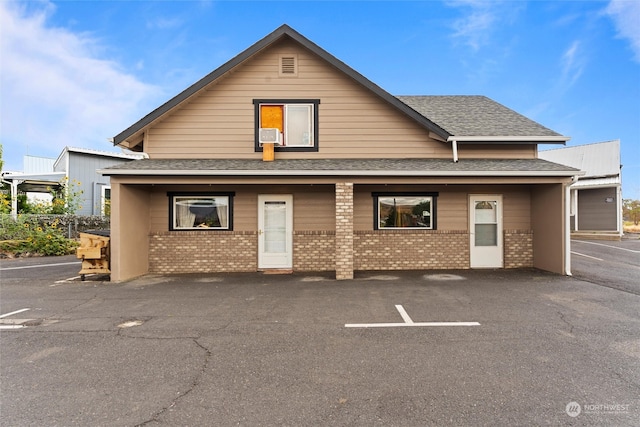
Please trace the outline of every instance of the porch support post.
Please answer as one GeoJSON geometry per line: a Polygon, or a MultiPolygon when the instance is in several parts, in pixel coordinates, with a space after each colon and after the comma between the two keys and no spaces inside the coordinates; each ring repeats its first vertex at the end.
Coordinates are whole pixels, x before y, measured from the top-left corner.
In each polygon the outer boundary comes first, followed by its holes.
{"type": "Polygon", "coordinates": [[[12,180],[11,183],[10,187],[11,197],[11,214],[14,220],[17,219],[18,208],[17,204],[18,186],[18,185],[22,183],[24,181],[18,180],[12,180]]]}
{"type": "Polygon", "coordinates": [[[335,254],[336,276],[336,280],[346,280],[353,279],[354,275],[354,258],[353,235],[353,183],[335,183],[335,196],[336,211],[335,215],[336,221],[335,254]]]}

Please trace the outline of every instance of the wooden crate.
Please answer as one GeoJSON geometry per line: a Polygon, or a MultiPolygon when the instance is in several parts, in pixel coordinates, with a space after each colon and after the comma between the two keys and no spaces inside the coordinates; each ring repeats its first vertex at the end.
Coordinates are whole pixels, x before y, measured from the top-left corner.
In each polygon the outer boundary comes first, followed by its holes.
{"type": "Polygon", "coordinates": [[[82,259],[82,265],[80,273],[84,281],[84,275],[89,274],[106,273],[110,274],[110,237],[86,233],[80,233],[80,245],[76,251],[77,258],[82,259]]]}

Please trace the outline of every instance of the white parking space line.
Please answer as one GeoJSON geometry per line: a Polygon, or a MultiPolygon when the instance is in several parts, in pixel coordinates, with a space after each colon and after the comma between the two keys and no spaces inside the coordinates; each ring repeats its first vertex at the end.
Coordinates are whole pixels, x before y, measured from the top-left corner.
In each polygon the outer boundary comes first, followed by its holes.
{"type": "Polygon", "coordinates": [[[589,255],[583,254],[577,252],[571,251],[572,254],[588,258],[593,259],[599,261],[603,261],[603,259],[595,257],[589,255]]]}
{"type": "MultiPolygon", "coordinates": [[[[0,324],[0,330],[17,329],[24,328],[25,326],[21,324],[14,324],[11,323],[7,324],[0,324]]],[[[12,312],[1,315],[0,314],[0,319],[8,317],[17,314],[30,310],[30,308],[26,308],[18,310],[12,312]]]]}
{"type": "Polygon", "coordinates": [[[405,310],[402,305],[395,305],[396,308],[407,325],[408,324],[412,324],[414,323],[405,310]]]}
{"type": "Polygon", "coordinates": [[[25,308],[23,309],[17,310],[13,312],[8,313],[1,315],[0,314],[0,318],[3,318],[11,316],[15,314],[17,314],[30,310],[30,308],[25,308]]]}
{"type": "MultiPolygon", "coordinates": [[[[58,284],[67,283],[71,282],[76,281],[79,279],[81,279],[81,276],[76,276],[69,278],[56,281],[55,281],[53,285],[48,285],[51,287],[57,286],[58,284]]],[[[87,274],[86,277],[90,277],[96,275],[94,274],[87,274]]]]}
{"type": "Polygon", "coordinates": [[[633,253],[640,253],[640,250],[632,250],[627,248],[623,248],[615,246],[599,243],[586,241],[578,240],[572,240],[572,243],[581,243],[594,245],[607,247],[608,248],[616,249],[633,253]]]}
{"type": "Polygon", "coordinates": [[[4,268],[0,268],[0,271],[16,270],[20,269],[41,268],[54,266],[73,265],[78,265],[82,263],[79,261],[77,262],[58,263],[52,264],[46,264],[38,265],[26,266],[14,267],[4,268]]]}
{"type": "Polygon", "coordinates": [[[480,326],[480,323],[476,322],[415,322],[410,324],[406,323],[380,323],[358,324],[345,324],[345,328],[377,328],[400,327],[430,327],[453,326],[480,326]]]}
{"type": "Polygon", "coordinates": [[[400,314],[404,321],[404,323],[372,323],[350,324],[345,324],[345,327],[350,328],[374,328],[397,327],[428,327],[451,326],[480,326],[480,322],[414,322],[407,313],[402,305],[395,305],[396,308],[400,314]]]}

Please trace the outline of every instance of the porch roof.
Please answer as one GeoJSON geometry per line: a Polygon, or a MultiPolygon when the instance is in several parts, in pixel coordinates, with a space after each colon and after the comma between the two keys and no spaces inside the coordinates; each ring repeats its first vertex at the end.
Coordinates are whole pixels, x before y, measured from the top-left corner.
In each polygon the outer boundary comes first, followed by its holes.
{"type": "Polygon", "coordinates": [[[258,159],[145,159],[124,163],[97,171],[104,175],[171,176],[347,176],[469,176],[502,177],[515,176],[575,176],[583,174],[581,170],[540,159],[462,159],[455,163],[448,159],[383,159],[279,159],[268,163],[258,159]]]}

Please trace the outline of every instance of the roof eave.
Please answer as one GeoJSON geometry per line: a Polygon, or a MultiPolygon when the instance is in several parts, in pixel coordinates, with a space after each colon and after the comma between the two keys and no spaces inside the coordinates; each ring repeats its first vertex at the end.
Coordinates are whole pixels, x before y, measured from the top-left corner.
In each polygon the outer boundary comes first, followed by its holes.
{"type": "Polygon", "coordinates": [[[572,138],[570,137],[558,135],[559,136],[458,136],[452,135],[447,138],[448,142],[456,141],[458,143],[474,143],[478,142],[485,143],[508,144],[564,144],[572,138]]]}
{"type": "Polygon", "coordinates": [[[583,175],[584,171],[567,170],[557,171],[466,171],[394,170],[364,170],[358,171],[346,170],[218,170],[145,170],[119,169],[115,170],[101,169],[96,172],[106,176],[227,176],[306,176],[310,177],[317,176],[342,176],[365,177],[377,176],[384,177],[570,177],[583,175]]]}

